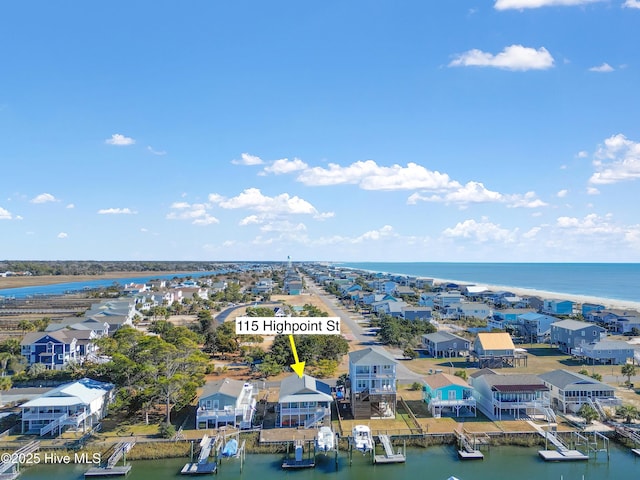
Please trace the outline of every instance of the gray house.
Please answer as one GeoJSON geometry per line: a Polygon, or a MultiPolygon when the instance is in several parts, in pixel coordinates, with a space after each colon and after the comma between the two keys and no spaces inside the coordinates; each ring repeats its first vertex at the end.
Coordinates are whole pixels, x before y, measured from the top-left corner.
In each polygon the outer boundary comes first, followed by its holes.
{"type": "Polygon", "coordinates": [[[551,324],[551,343],[556,345],[563,353],[572,354],[574,349],[580,349],[589,344],[600,340],[606,333],[605,329],[595,324],[573,320],[562,320],[551,324]]]}
{"type": "Polygon", "coordinates": [[[632,345],[626,343],[628,342],[603,339],[599,341],[584,345],[579,349],[574,350],[574,354],[584,358],[587,363],[596,364],[624,365],[628,359],[633,359],[635,350],[632,345]]]}
{"type": "Polygon", "coordinates": [[[415,321],[418,320],[426,321],[431,320],[432,316],[432,310],[430,307],[410,306],[406,306],[402,308],[402,315],[405,320],[415,321]]]}
{"type": "Polygon", "coordinates": [[[235,427],[250,428],[255,410],[256,403],[254,390],[251,384],[236,380],[226,379],[211,381],[206,383],[200,396],[196,413],[196,428],[217,428],[221,424],[230,424],[235,427]]]}
{"type": "Polygon", "coordinates": [[[464,356],[468,354],[470,346],[470,342],[463,338],[445,331],[422,335],[422,348],[426,350],[429,355],[433,357],[455,357],[464,356]]]}
{"type": "Polygon", "coordinates": [[[551,401],[551,407],[555,410],[565,413],[571,412],[576,413],[584,403],[588,404],[598,403],[602,406],[614,407],[622,404],[621,399],[615,396],[615,388],[582,374],[562,369],[552,371],[537,375],[549,389],[551,401]]]}

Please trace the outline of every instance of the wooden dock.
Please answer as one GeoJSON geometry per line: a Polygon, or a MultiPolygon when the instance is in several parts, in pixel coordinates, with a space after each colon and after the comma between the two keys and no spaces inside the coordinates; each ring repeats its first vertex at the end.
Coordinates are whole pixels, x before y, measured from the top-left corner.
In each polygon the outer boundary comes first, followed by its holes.
{"type": "Polygon", "coordinates": [[[0,463],[0,480],[14,480],[20,476],[20,465],[19,460],[21,456],[24,457],[38,451],[40,447],[40,441],[32,441],[15,451],[11,456],[12,460],[7,460],[0,463]]]}
{"type": "Polygon", "coordinates": [[[120,442],[113,447],[113,451],[107,460],[106,465],[98,467],[93,467],[86,471],[84,475],[86,477],[99,477],[122,476],[126,476],[131,469],[131,465],[126,465],[126,455],[131,449],[135,445],[135,441],[124,441],[120,442]],[[123,459],[123,466],[116,466],[120,459],[123,459]]]}

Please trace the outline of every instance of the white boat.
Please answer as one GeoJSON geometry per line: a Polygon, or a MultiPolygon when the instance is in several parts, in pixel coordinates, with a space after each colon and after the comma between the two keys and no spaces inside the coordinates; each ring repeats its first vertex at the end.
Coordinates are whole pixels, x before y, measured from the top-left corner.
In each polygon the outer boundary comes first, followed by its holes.
{"type": "Polygon", "coordinates": [[[318,431],[315,442],[317,452],[328,452],[334,450],[335,446],[335,435],[331,428],[327,426],[322,426],[318,431]]]}
{"type": "Polygon", "coordinates": [[[352,432],[352,441],[355,449],[359,450],[365,453],[373,449],[373,440],[370,428],[365,425],[354,425],[352,432]]]}

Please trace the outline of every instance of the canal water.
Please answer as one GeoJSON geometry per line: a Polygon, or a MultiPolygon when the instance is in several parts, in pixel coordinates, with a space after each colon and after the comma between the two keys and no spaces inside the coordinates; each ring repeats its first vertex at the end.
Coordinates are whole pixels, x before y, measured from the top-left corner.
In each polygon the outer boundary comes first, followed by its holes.
{"type": "MultiPolygon", "coordinates": [[[[609,461],[604,451],[585,462],[545,462],[538,457],[537,448],[521,447],[492,447],[485,451],[485,460],[460,461],[453,446],[439,446],[422,449],[407,449],[407,463],[403,464],[371,465],[370,457],[354,454],[351,466],[344,451],[340,453],[337,471],[333,458],[318,456],[315,470],[281,470],[282,455],[248,454],[241,474],[239,460],[227,458],[221,466],[215,480],[276,480],[284,478],[299,480],[446,480],[452,475],[462,480],[615,480],[639,478],[640,459],[629,450],[611,444],[609,461]]],[[[147,461],[134,461],[127,480],[161,480],[183,478],[179,473],[188,458],[147,461]]],[[[21,480],[81,480],[89,465],[39,465],[22,469],[21,480]]]]}

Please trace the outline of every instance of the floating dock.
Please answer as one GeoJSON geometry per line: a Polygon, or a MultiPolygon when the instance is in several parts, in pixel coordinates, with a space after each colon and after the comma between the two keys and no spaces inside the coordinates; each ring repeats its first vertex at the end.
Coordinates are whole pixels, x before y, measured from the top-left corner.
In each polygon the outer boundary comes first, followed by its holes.
{"type": "Polygon", "coordinates": [[[589,460],[589,456],[584,454],[577,450],[572,450],[567,449],[563,450],[541,450],[537,453],[546,461],[585,461],[589,460]]]}
{"type": "Polygon", "coordinates": [[[373,459],[374,463],[379,463],[383,464],[390,463],[404,463],[406,460],[406,445],[405,448],[405,452],[404,453],[399,450],[397,453],[394,453],[390,438],[388,435],[378,435],[378,438],[384,449],[385,453],[384,455],[374,455],[373,459]]]}

